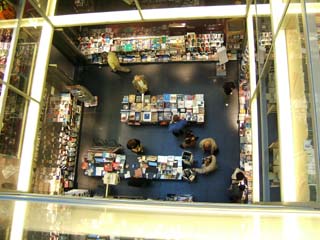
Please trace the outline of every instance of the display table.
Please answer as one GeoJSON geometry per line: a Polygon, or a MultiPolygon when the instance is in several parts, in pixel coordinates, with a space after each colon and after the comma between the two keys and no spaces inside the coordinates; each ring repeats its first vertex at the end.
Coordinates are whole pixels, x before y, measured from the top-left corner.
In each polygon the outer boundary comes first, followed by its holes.
{"type": "Polygon", "coordinates": [[[126,160],[126,156],[121,154],[112,153],[110,148],[98,147],[94,148],[92,148],[88,150],[83,162],[82,163],[82,169],[84,170],[84,174],[88,176],[100,176],[98,177],[104,176],[106,172],[112,172],[123,173],[126,160]]]}
{"type": "Polygon", "coordinates": [[[166,156],[162,156],[147,155],[143,156],[132,158],[128,162],[128,168],[124,170],[124,173],[119,176],[126,179],[132,177],[137,178],[155,179],[166,180],[182,180],[183,173],[182,158],[181,156],[172,156],[174,155],[166,156]]]}
{"type": "Polygon", "coordinates": [[[121,122],[127,123],[129,125],[156,124],[161,125],[169,125],[173,115],[178,115],[189,122],[199,124],[203,124],[205,115],[204,94],[187,95],[181,94],[176,94],[148,95],[139,95],[132,94],[123,96],[122,104],[122,108],[120,112],[121,116],[121,122]]]}

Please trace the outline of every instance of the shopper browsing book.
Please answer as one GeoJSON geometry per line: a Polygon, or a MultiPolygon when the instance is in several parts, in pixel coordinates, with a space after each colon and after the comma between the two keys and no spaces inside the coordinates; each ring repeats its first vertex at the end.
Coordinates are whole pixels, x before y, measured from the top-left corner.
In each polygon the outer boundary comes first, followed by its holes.
{"type": "Polygon", "coordinates": [[[185,148],[194,148],[196,145],[196,143],[198,139],[191,130],[190,130],[186,131],[186,132],[184,140],[180,146],[180,147],[184,149],[185,148]]]}
{"type": "Polygon", "coordinates": [[[132,139],[128,140],[127,144],[127,148],[131,150],[132,152],[137,153],[143,153],[143,147],[140,141],[141,140],[135,139],[132,139]]]}
{"type": "Polygon", "coordinates": [[[132,83],[135,89],[141,94],[143,94],[147,92],[148,90],[148,86],[146,81],[144,75],[135,75],[133,80],[132,83]]]}
{"type": "Polygon", "coordinates": [[[181,118],[177,115],[174,115],[171,122],[169,126],[169,131],[174,135],[177,137],[183,134],[185,132],[183,131],[186,126],[187,126],[188,122],[184,119],[179,119],[181,118]]]}
{"type": "Polygon", "coordinates": [[[203,152],[211,154],[215,154],[216,156],[218,149],[218,147],[215,140],[212,138],[205,138],[201,140],[199,144],[200,149],[204,150],[203,151],[203,152]]]}
{"type": "Polygon", "coordinates": [[[201,168],[193,168],[192,170],[199,174],[206,174],[215,171],[217,168],[216,157],[213,155],[211,155],[204,158],[203,159],[202,165],[201,168]]]}

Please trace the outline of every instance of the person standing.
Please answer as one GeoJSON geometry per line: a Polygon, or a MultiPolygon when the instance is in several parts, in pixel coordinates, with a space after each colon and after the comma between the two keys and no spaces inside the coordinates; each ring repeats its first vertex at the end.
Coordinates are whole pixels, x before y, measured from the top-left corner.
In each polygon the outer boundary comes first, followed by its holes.
{"type": "Polygon", "coordinates": [[[146,81],[144,75],[135,75],[133,80],[132,83],[135,89],[141,94],[143,94],[147,92],[148,90],[148,86],[146,81]]]}
{"type": "Polygon", "coordinates": [[[205,138],[201,140],[199,144],[200,149],[204,150],[203,151],[203,152],[211,154],[215,154],[215,156],[218,150],[218,147],[215,140],[212,138],[205,138]]]}

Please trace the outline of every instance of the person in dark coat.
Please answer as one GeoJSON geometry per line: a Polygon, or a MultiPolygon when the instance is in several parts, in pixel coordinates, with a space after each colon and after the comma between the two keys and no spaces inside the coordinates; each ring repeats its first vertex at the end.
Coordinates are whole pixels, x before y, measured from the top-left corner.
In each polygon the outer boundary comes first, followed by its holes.
{"type": "Polygon", "coordinates": [[[187,126],[188,122],[184,119],[179,119],[181,118],[177,115],[174,115],[172,119],[172,121],[169,126],[169,131],[174,135],[177,137],[183,134],[184,133],[183,131],[186,126],[187,126]]]}
{"type": "Polygon", "coordinates": [[[132,139],[128,140],[127,144],[127,148],[131,150],[132,152],[137,153],[143,153],[143,147],[140,141],[141,140],[135,139],[132,139]]]}

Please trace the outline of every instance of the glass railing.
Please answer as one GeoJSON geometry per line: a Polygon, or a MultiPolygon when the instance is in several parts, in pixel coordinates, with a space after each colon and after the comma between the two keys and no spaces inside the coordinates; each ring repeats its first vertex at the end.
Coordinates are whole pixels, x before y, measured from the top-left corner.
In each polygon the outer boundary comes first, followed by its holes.
{"type": "Polygon", "coordinates": [[[74,239],[73,237],[80,239],[211,239],[215,238],[232,239],[256,239],[262,237],[268,239],[276,236],[282,239],[288,239],[294,235],[298,239],[318,239],[319,234],[320,212],[311,207],[268,206],[254,205],[248,206],[216,204],[200,204],[190,203],[180,204],[168,203],[164,204],[156,201],[133,201],[109,200],[101,199],[89,200],[85,198],[67,198],[19,195],[0,195],[0,206],[1,216],[0,239],[74,239]]]}

